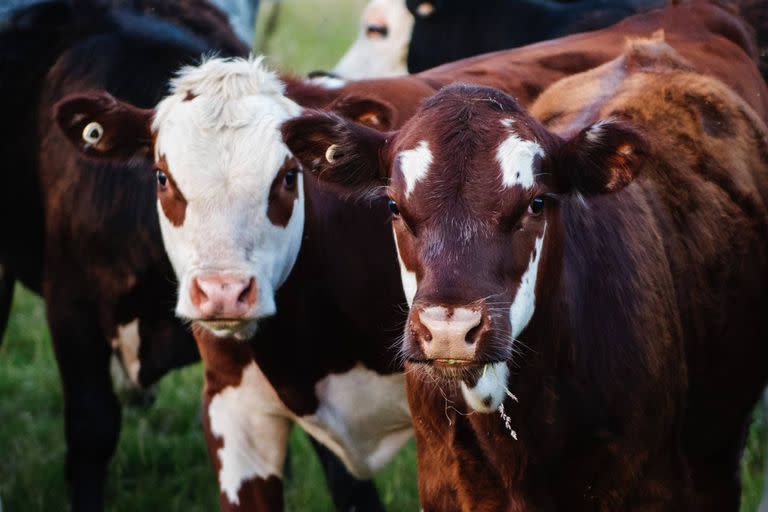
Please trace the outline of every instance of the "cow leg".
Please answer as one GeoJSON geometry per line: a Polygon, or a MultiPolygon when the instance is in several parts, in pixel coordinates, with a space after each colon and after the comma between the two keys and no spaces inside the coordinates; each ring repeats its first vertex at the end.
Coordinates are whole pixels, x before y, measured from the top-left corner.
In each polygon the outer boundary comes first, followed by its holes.
{"type": "Polygon", "coordinates": [[[67,446],[66,471],[71,490],[72,510],[78,512],[103,510],[103,495],[108,463],[115,450],[119,435],[121,419],[121,409],[112,388],[109,366],[111,350],[107,341],[100,335],[98,327],[86,321],[93,315],[73,314],[74,309],[64,309],[65,305],[71,304],[71,297],[57,299],[46,294],[48,319],[63,387],[65,414],[65,433],[67,446]]]}
{"type": "Polygon", "coordinates": [[[246,395],[241,395],[237,387],[226,387],[213,392],[207,382],[203,397],[203,426],[210,458],[217,472],[220,492],[220,508],[222,512],[247,511],[279,511],[283,509],[283,492],[282,475],[288,439],[292,422],[284,416],[262,412],[256,408],[249,407],[249,398],[260,398],[248,395],[259,390],[243,389],[246,395]]]}
{"type": "Polygon", "coordinates": [[[0,258],[0,345],[2,343],[9,315],[13,297],[15,282],[14,276],[12,275],[10,267],[0,258]]]}
{"type": "Polygon", "coordinates": [[[372,480],[360,480],[351,475],[339,458],[327,447],[310,436],[310,440],[317,454],[327,482],[336,509],[341,512],[354,511],[381,512],[385,510],[379,498],[378,492],[372,480]]]}

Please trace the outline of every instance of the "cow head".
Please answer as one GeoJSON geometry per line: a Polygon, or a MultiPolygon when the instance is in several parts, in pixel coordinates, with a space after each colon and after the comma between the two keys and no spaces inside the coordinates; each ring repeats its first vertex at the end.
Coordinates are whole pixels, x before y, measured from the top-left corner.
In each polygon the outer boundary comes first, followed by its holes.
{"type": "Polygon", "coordinates": [[[350,79],[356,79],[391,76],[407,74],[406,59],[414,20],[402,0],[371,0],[362,14],[360,31],[356,40],[341,59],[332,72],[338,75],[350,79]]]}
{"type": "Polygon", "coordinates": [[[540,306],[545,309],[548,295],[556,289],[560,273],[559,202],[575,196],[613,192],[633,181],[645,148],[642,137],[627,127],[615,122],[603,122],[587,127],[567,141],[557,137],[522,110],[512,98],[494,89],[460,85],[446,88],[425,102],[421,108],[398,132],[383,134],[327,114],[307,114],[283,125],[284,140],[299,159],[322,179],[368,190],[384,190],[388,196],[406,295],[411,305],[402,349],[407,360],[436,375],[461,381],[467,403],[478,411],[494,411],[504,398],[508,362],[540,306]]]}
{"type": "Polygon", "coordinates": [[[176,312],[181,318],[198,322],[218,335],[245,338],[254,332],[258,319],[275,313],[275,291],[289,275],[301,245],[304,218],[303,183],[299,164],[281,140],[279,128],[282,122],[300,112],[300,107],[283,95],[283,82],[262,66],[260,59],[212,59],[197,67],[184,68],[172,82],[170,94],[153,110],[137,109],[102,92],[67,97],[56,106],[56,119],[70,141],[92,158],[127,160],[134,158],[153,158],[155,165],[159,217],[164,243],[179,282],[176,312]]]}

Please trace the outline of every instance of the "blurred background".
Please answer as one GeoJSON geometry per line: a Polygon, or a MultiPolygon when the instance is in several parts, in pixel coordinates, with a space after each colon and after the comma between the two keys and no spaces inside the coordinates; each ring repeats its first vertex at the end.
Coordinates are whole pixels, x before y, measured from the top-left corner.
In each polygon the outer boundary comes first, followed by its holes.
{"type": "MultiPolygon", "coordinates": [[[[0,351],[0,496],[5,512],[61,511],[67,508],[64,468],[63,404],[59,380],[41,300],[24,289],[17,289],[8,329],[0,351]]],[[[199,403],[203,369],[199,364],[173,373],[161,380],[156,401],[150,407],[128,406],[123,410],[123,427],[119,445],[110,467],[106,500],[109,511],[161,510],[166,511],[209,511],[219,509],[216,476],[209,462],[199,421],[199,403]]],[[[262,0],[254,43],[255,53],[265,53],[271,66],[300,75],[315,70],[332,68],[355,38],[365,0],[284,0],[280,2],[262,0]]],[[[286,509],[290,511],[332,511],[332,504],[316,457],[303,433],[295,428],[291,440],[291,456],[287,472],[286,509]]],[[[419,509],[416,485],[415,447],[412,441],[376,479],[382,501],[390,511],[415,511],[419,509]]],[[[759,409],[750,432],[742,467],[744,485],[742,512],[754,512],[760,500],[768,434],[759,409]]]]}

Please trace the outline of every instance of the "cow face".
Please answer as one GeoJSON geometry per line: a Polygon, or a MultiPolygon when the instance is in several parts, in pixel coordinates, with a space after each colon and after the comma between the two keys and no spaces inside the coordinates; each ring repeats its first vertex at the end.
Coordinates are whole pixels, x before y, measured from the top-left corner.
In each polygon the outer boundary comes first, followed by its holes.
{"type": "Polygon", "coordinates": [[[289,275],[300,248],[304,218],[301,168],[280,138],[279,124],[300,112],[299,107],[283,95],[283,84],[257,60],[229,60],[213,59],[197,67],[184,68],[171,85],[171,93],[152,111],[141,112],[113,99],[94,98],[83,108],[84,98],[68,98],[57,107],[59,122],[69,136],[85,153],[137,155],[148,149],[154,155],[159,215],[164,243],[179,282],[176,313],[184,319],[196,321],[218,335],[245,338],[253,333],[258,319],[275,313],[275,291],[289,275]]]}
{"type": "Polygon", "coordinates": [[[332,71],[336,74],[347,79],[358,79],[391,76],[407,74],[406,59],[414,20],[402,0],[371,0],[362,14],[360,31],[356,40],[332,71]]]}
{"type": "Polygon", "coordinates": [[[322,179],[355,185],[385,184],[406,294],[411,304],[402,350],[408,360],[436,375],[463,380],[466,400],[477,410],[494,411],[504,397],[507,363],[549,291],[558,285],[558,230],[559,202],[575,194],[595,194],[618,190],[633,180],[643,148],[642,139],[631,130],[616,123],[600,123],[587,128],[567,142],[547,131],[519,107],[513,99],[491,88],[455,86],[444,89],[425,103],[419,112],[396,133],[380,134],[327,115],[304,116],[283,126],[286,143],[322,179]],[[324,160],[317,155],[324,144],[330,146],[333,158],[324,160]],[[468,391],[472,389],[481,389],[479,396],[468,391]]]}

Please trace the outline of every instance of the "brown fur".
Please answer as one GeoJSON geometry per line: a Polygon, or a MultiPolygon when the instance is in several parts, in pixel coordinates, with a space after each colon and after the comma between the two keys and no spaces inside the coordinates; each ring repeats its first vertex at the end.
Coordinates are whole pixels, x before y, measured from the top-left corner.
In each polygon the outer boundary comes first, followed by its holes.
{"type": "MultiPolygon", "coordinates": [[[[739,502],[738,461],[752,408],[768,378],[764,362],[768,357],[765,280],[768,276],[768,168],[764,103],[768,90],[746,53],[734,54],[731,63],[720,60],[733,43],[726,39],[686,44],[666,33],[671,49],[662,41],[631,45],[626,54],[598,69],[560,82],[543,93],[531,112],[549,120],[550,131],[525,113],[515,101],[491,88],[450,86],[431,99],[398,132],[382,135],[315,114],[286,125],[287,144],[304,129],[316,140],[343,145],[351,156],[360,141],[363,155],[318,169],[327,180],[375,184],[383,177],[392,177],[387,192],[400,206],[393,224],[403,260],[420,278],[414,304],[473,305],[490,297],[509,305],[533,249],[533,240],[547,229],[536,286],[536,312],[517,342],[510,342],[504,319],[491,317],[494,332],[476,346],[476,362],[507,361],[512,374],[506,386],[520,399],[503,403],[519,440],[514,441],[499,414],[470,413],[457,390],[456,372],[424,371],[425,360],[415,335],[406,329],[403,354],[417,366],[408,375],[408,391],[417,437],[420,497],[425,510],[645,510],[736,511],[739,502]],[[500,167],[491,155],[508,134],[500,121],[510,118],[519,137],[540,143],[547,155],[536,163],[533,190],[501,188],[500,167]],[[406,198],[395,155],[427,139],[434,157],[430,172],[406,198]],[[545,196],[545,210],[540,216],[525,211],[534,196],[545,196]],[[600,130],[589,130],[592,121],[615,118],[600,130]],[[712,75],[735,86],[732,91],[712,75]]],[[[304,146],[296,156],[312,162],[312,146],[304,146]]]]}
{"type": "Polygon", "coordinates": [[[165,174],[167,181],[165,185],[161,185],[158,181],[157,190],[157,196],[164,214],[172,224],[177,227],[182,225],[184,221],[186,212],[187,202],[184,196],[178,187],[168,167],[165,155],[161,155],[156,164],[157,169],[165,174]]]}
{"type": "Polygon", "coordinates": [[[270,188],[267,215],[271,223],[277,226],[285,227],[290,220],[295,202],[298,197],[298,176],[292,189],[287,187],[285,181],[286,174],[290,171],[298,173],[300,168],[299,162],[292,158],[288,158],[277,174],[270,188]]]}

